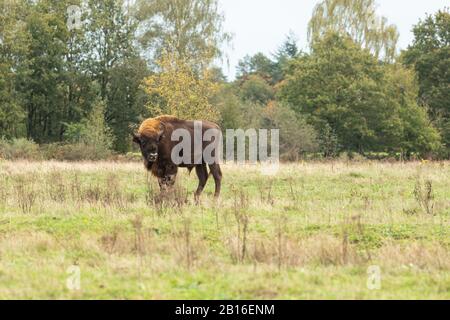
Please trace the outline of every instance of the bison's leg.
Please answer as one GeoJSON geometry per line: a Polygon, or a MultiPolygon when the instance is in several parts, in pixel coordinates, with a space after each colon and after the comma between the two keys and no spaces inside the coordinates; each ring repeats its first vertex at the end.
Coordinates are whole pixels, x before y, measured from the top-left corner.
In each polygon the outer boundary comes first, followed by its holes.
{"type": "Polygon", "coordinates": [[[195,193],[195,198],[198,202],[199,197],[203,190],[207,182],[208,178],[208,174],[206,164],[200,164],[202,165],[198,165],[195,167],[197,176],[198,176],[199,182],[199,184],[196,192],[195,193]]]}
{"type": "Polygon", "coordinates": [[[160,177],[158,177],[158,181],[161,189],[161,191],[168,191],[174,186],[176,179],[178,168],[175,166],[167,166],[160,177]]]}
{"type": "Polygon", "coordinates": [[[221,190],[221,186],[222,174],[220,166],[218,163],[213,163],[215,164],[210,164],[209,167],[212,175],[213,175],[215,182],[215,196],[216,198],[219,197],[221,190]]]}
{"type": "Polygon", "coordinates": [[[158,179],[159,184],[161,191],[167,191],[171,189],[174,185],[176,180],[176,174],[172,175],[167,175],[158,179]]]}

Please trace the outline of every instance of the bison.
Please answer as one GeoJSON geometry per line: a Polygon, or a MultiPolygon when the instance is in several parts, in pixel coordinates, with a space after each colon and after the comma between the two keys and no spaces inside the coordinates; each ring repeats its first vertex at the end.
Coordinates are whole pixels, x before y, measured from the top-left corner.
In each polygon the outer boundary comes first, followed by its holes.
{"type": "Polygon", "coordinates": [[[177,164],[172,157],[172,151],[180,141],[173,141],[172,136],[175,130],[182,129],[189,133],[191,147],[194,146],[194,140],[199,138],[195,131],[196,125],[201,124],[201,130],[200,144],[202,153],[207,146],[216,141],[211,141],[205,142],[202,137],[208,130],[212,129],[220,132],[220,128],[217,124],[207,121],[194,121],[182,120],[175,117],[166,115],[145,120],[141,125],[137,133],[133,133],[133,142],[139,145],[144,161],[145,166],[158,180],[161,190],[168,189],[174,185],[176,176],[178,171],[178,167],[187,168],[190,172],[195,168],[196,173],[199,180],[198,188],[195,193],[195,198],[197,201],[207,182],[209,175],[213,176],[215,183],[215,198],[219,197],[221,189],[222,172],[218,161],[208,162],[203,158],[203,153],[198,159],[198,154],[194,154],[198,148],[190,148],[191,152],[190,156],[182,155],[184,159],[190,159],[177,164]],[[207,166],[209,166],[210,172],[208,175],[207,166]]]}

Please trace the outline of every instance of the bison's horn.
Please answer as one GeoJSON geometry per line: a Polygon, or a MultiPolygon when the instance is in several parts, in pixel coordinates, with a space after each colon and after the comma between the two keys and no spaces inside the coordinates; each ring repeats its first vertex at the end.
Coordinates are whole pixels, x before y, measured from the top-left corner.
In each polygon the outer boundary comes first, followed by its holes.
{"type": "Polygon", "coordinates": [[[133,138],[133,142],[138,143],[136,144],[140,144],[140,138],[141,138],[139,133],[137,133],[133,132],[132,134],[133,138]]]}

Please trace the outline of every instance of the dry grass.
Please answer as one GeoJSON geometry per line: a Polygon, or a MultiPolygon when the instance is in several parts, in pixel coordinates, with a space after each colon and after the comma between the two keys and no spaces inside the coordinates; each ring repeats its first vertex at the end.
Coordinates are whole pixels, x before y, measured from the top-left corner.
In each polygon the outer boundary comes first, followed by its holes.
{"type": "Polygon", "coordinates": [[[224,165],[224,192],[219,202],[213,200],[213,182],[209,183],[200,205],[195,204],[193,193],[196,187],[196,178],[182,171],[175,192],[161,195],[154,180],[146,174],[140,163],[95,163],[21,162],[0,162],[0,298],[304,298],[450,298],[450,169],[449,162],[423,163],[340,162],[285,164],[277,177],[262,176],[256,166],[224,165]],[[383,290],[371,291],[366,288],[367,266],[378,265],[383,271],[383,290]],[[67,268],[74,264],[81,268],[83,289],[78,292],[69,291],[65,286],[67,268]]]}

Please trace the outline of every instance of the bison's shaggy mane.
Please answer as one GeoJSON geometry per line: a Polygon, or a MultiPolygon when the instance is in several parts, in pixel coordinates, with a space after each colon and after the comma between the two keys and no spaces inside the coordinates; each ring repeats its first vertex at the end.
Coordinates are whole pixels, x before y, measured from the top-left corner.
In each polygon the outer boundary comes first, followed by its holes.
{"type": "Polygon", "coordinates": [[[144,121],[141,125],[138,132],[141,135],[152,137],[153,136],[157,136],[161,129],[161,123],[170,122],[174,122],[179,121],[179,119],[173,116],[168,115],[164,115],[155,118],[151,118],[144,121]]]}

